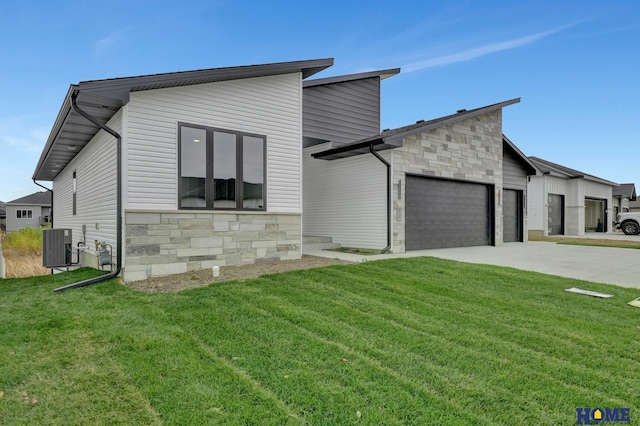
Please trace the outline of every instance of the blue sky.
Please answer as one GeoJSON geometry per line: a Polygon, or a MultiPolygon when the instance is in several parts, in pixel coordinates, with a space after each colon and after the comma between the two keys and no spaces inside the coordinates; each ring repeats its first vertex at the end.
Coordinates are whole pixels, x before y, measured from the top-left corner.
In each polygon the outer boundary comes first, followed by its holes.
{"type": "Polygon", "coordinates": [[[46,1],[0,0],[0,200],[9,201],[40,190],[30,179],[69,86],[80,81],[229,66],[333,57],[336,65],[313,78],[400,67],[403,72],[382,82],[382,128],[391,128],[521,96],[522,102],[504,109],[503,131],[523,152],[619,183],[640,183],[640,141],[637,130],[640,125],[640,1],[428,1],[271,1],[57,0],[46,1]]]}

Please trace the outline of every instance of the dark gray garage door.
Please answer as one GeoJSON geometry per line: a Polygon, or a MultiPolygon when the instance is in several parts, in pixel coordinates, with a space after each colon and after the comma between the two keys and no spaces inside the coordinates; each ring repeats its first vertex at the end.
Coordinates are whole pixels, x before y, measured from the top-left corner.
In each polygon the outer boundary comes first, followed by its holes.
{"type": "Polygon", "coordinates": [[[522,242],[522,228],[523,224],[522,205],[522,191],[504,189],[503,194],[503,242],[522,242]]]}
{"type": "Polygon", "coordinates": [[[548,194],[548,231],[549,235],[564,235],[564,195],[552,194],[548,194]]]}
{"type": "Polygon", "coordinates": [[[488,245],[492,243],[493,226],[490,190],[487,185],[465,182],[444,180],[414,176],[406,176],[406,250],[453,247],[488,245]]]}

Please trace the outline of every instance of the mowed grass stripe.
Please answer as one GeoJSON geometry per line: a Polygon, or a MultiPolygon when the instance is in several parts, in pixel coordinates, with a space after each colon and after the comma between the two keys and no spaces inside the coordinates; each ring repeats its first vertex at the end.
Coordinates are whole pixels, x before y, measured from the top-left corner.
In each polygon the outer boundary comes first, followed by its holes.
{"type": "MultiPolygon", "coordinates": [[[[447,338],[426,334],[422,337],[436,339],[432,346],[426,346],[419,348],[410,348],[392,361],[397,362],[404,359],[406,363],[401,367],[407,370],[410,377],[419,377],[423,380],[433,380],[433,376],[420,377],[420,373],[436,374],[442,383],[454,387],[459,393],[455,395],[449,395],[459,401],[464,395],[472,395],[472,404],[477,403],[479,395],[472,393],[486,387],[486,379],[483,375],[493,377],[498,389],[504,387],[509,378],[524,377],[528,380],[517,379],[515,385],[527,386],[532,379],[541,379],[545,381],[544,388],[551,384],[565,387],[567,391],[577,397],[594,396],[591,390],[584,392],[582,388],[569,384],[564,383],[554,377],[553,371],[528,370],[519,365],[517,357],[501,358],[504,353],[499,356],[491,352],[483,354],[486,350],[481,350],[476,346],[462,346],[453,351],[447,338]],[[461,372],[449,369],[433,362],[447,362],[453,358],[458,366],[463,363],[473,369],[478,365],[483,366],[479,369],[461,372]],[[420,365],[424,370],[416,371],[410,371],[413,365],[420,365]],[[415,356],[417,350],[426,353],[426,357],[415,356]],[[505,370],[505,362],[511,363],[508,372],[503,374],[505,370]],[[426,364],[432,365],[430,369],[424,369],[426,364]],[[435,349],[435,352],[428,353],[429,349],[435,349]],[[487,369],[492,364],[495,368],[487,369]]],[[[294,323],[305,322],[317,326],[316,329],[326,330],[329,323],[335,322],[336,316],[314,316],[314,311],[308,310],[300,313],[300,318],[288,318],[294,323]]],[[[346,333],[340,340],[353,346],[359,341],[346,333]]],[[[513,395],[513,391],[518,390],[512,387],[501,392],[506,396],[513,395]]],[[[369,323],[368,328],[372,330],[380,330],[385,328],[378,325],[369,323]]],[[[342,322],[337,330],[345,330],[351,326],[347,322],[342,322]]],[[[277,303],[269,307],[272,313],[280,308],[277,303]]],[[[387,350],[396,352],[400,349],[397,345],[387,350]]],[[[391,336],[397,336],[399,330],[392,330],[391,336]]],[[[265,298],[259,301],[261,306],[265,306],[265,298]]],[[[384,351],[375,354],[375,356],[386,355],[384,351]]],[[[414,333],[416,329],[407,329],[408,333],[414,333]]],[[[356,331],[362,324],[358,324],[353,327],[356,331]]],[[[383,337],[383,341],[389,341],[389,336],[383,337]]],[[[330,339],[338,339],[333,334],[330,339]]],[[[476,334],[475,339],[483,337],[476,334]]],[[[580,370],[576,375],[584,374],[580,370]]],[[[603,396],[598,391],[596,396],[603,396]]],[[[366,345],[369,351],[371,345],[366,345]]],[[[383,361],[390,362],[389,358],[383,361]]],[[[572,364],[568,367],[577,367],[572,364]]],[[[362,346],[356,349],[362,350],[362,346]]]]}
{"type": "MultiPolygon", "coordinates": [[[[386,317],[390,305],[385,301],[392,301],[404,305],[405,309],[400,318],[396,309],[391,309],[389,317],[396,321],[402,320],[404,324],[411,328],[428,332],[456,323],[474,327],[478,332],[470,334],[470,331],[458,337],[462,344],[470,344],[463,339],[464,335],[474,341],[491,339],[495,336],[533,352],[537,357],[553,357],[559,360],[569,356],[574,357],[578,347],[581,358],[577,364],[579,368],[593,368],[596,373],[601,365],[590,365],[602,358],[591,356],[593,351],[603,351],[602,341],[594,340],[588,328],[576,339],[576,331],[564,332],[568,329],[560,321],[552,328],[544,329],[533,324],[527,327],[513,325],[506,321],[490,321],[492,312],[470,313],[468,307],[472,303],[463,300],[460,307],[443,308],[443,304],[429,292],[429,301],[422,301],[414,293],[409,300],[393,298],[389,293],[376,298],[377,304],[371,305],[371,298],[378,290],[377,282],[369,282],[371,291],[367,290],[367,296],[353,292],[354,285],[350,285],[348,290],[327,285],[315,293],[316,288],[311,288],[312,298],[322,304],[319,294],[329,292],[333,301],[344,300],[346,305],[361,311],[375,311],[378,316],[386,317]],[[428,322],[423,321],[425,316],[429,318],[428,322]],[[437,312],[438,318],[434,318],[437,312]]],[[[638,360],[630,357],[628,351],[613,353],[607,348],[610,359],[606,362],[619,358],[639,365],[638,360]]],[[[563,292],[558,292],[558,304],[568,304],[567,300],[573,296],[563,292]]],[[[603,301],[589,298],[588,302],[600,305],[603,301]]],[[[537,312],[526,312],[520,315],[533,317],[537,312]]],[[[521,311],[520,304],[516,301],[513,307],[516,311],[521,311]]],[[[629,341],[633,341],[633,333],[629,334],[629,341]]],[[[564,313],[563,318],[570,318],[570,314],[564,313]]],[[[301,280],[298,285],[303,285],[301,280]]],[[[514,314],[510,313],[512,319],[514,314]]]]}
{"type": "MultiPolygon", "coordinates": [[[[426,416],[425,407],[451,413],[451,417],[445,416],[449,421],[460,420],[477,424],[490,424],[489,420],[465,410],[452,400],[444,400],[434,390],[381,364],[376,360],[354,350],[343,342],[325,338],[263,307],[269,306],[264,299],[249,298],[231,291],[225,294],[224,305],[232,305],[234,313],[241,312],[244,320],[241,327],[227,333],[234,336],[235,344],[226,355],[263,384],[292,399],[286,401],[290,404],[307,405],[311,401],[299,401],[301,397],[310,398],[301,389],[312,395],[325,395],[322,399],[313,397],[311,402],[318,412],[306,414],[305,418],[315,424],[318,420],[317,415],[322,413],[324,420],[330,421],[325,416],[331,406],[335,408],[357,406],[370,418],[386,423],[394,420],[385,414],[390,411],[395,416],[402,416],[404,422],[421,413],[426,416]],[[376,383],[376,393],[380,395],[379,399],[363,398],[370,390],[371,383],[376,383]],[[416,407],[410,412],[402,413],[399,408],[407,405],[416,407]],[[323,365],[313,371],[308,368],[310,364],[323,365]],[[289,387],[290,383],[299,390],[292,391],[289,387]],[[367,364],[368,368],[360,368],[361,363],[367,364]],[[282,356],[283,349],[289,356],[282,356]],[[370,406],[379,407],[372,411],[370,406]],[[268,336],[268,341],[261,336],[268,336]]],[[[216,325],[203,323],[199,327],[208,345],[215,345],[219,342],[208,331],[216,325]]]]}
{"type": "Polygon", "coordinates": [[[432,259],[401,259],[273,275],[250,281],[225,283],[181,293],[151,295],[134,292],[113,282],[55,295],[50,291],[57,286],[77,280],[78,274],[23,281],[0,282],[0,321],[11,328],[0,328],[0,407],[1,424],[51,424],[41,420],[65,414],[65,424],[123,424],[129,417],[142,424],[575,424],[576,407],[630,407],[632,423],[640,418],[636,402],[640,384],[632,379],[639,371],[638,311],[624,303],[639,296],[638,290],[594,285],[589,289],[617,294],[607,301],[563,293],[562,289],[576,285],[576,281],[513,270],[432,259]],[[21,402],[21,391],[38,393],[38,403],[29,405],[21,402]],[[70,344],[82,354],[83,366],[69,361],[70,344]],[[90,389],[80,405],[68,401],[83,389],[90,389]],[[81,375],[67,382],[62,376],[78,367],[81,375]],[[36,362],[24,356],[33,350],[45,360],[36,362]],[[86,421],[101,416],[103,423],[86,421]],[[42,398],[39,389],[49,389],[42,398]]]}
{"type": "MultiPolygon", "coordinates": [[[[624,301],[619,300],[614,304],[608,301],[591,298],[576,299],[576,295],[565,293],[562,288],[545,289],[542,293],[521,290],[527,285],[514,284],[504,290],[504,294],[498,294],[494,297],[499,300],[500,309],[486,307],[487,302],[481,298],[470,299],[460,294],[442,296],[434,295],[431,284],[428,288],[414,290],[405,299],[396,295],[405,291],[406,286],[391,286],[382,280],[372,281],[368,280],[360,287],[366,289],[366,296],[354,290],[355,285],[350,285],[348,290],[331,287],[331,291],[347,291],[344,300],[355,300],[353,304],[360,304],[370,296],[404,305],[408,309],[432,320],[436,319],[450,323],[455,318],[463,316],[466,321],[474,321],[487,330],[489,326],[494,330],[511,333],[519,331],[524,334],[523,344],[528,342],[534,330],[542,330],[538,334],[540,340],[532,342],[534,347],[558,350],[552,344],[561,344],[570,341],[580,346],[582,351],[588,354],[589,350],[602,348],[602,342],[592,339],[593,331],[607,332],[611,329],[609,325],[603,325],[602,315],[598,315],[588,327],[584,327],[585,311],[600,313],[602,308],[629,310],[624,301]],[[527,309],[528,300],[547,296],[553,299],[557,311],[553,316],[542,309],[527,309]],[[419,294],[429,293],[429,299],[426,303],[420,299],[419,294]],[[576,330],[570,326],[578,321],[581,327],[576,330]],[[507,306],[512,308],[505,313],[507,306]]],[[[626,335],[619,335],[629,343],[634,342],[635,328],[628,328],[626,335]]],[[[634,362],[627,351],[620,351],[612,355],[634,362]]],[[[533,279],[551,281],[547,287],[553,286],[554,277],[541,275],[533,279]]],[[[591,357],[585,356],[584,362],[588,364],[591,357]]]]}
{"type": "Polygon", "coordinates": [[[112,349],[111,355],[118,360],[142,391],[163,414],[162,421],[171,424],[189,424],[216,423],[243,424],[248,416],[263,419],[262,424],[279,424],[290,422],[297,425],[294,413],[272,394],[221,357],[208,345],[202,344],[191,328],[177,324],[159,301],[172,295],[158,298],[149,296],[123,304],[115,309],[104,312],[102,318],[93,318],[94,331],[101,334],[104,344],[112,349]],[[229,395],[241,395],[241,398],[229,398],[229,395]]]}
{"type": "MultiPolygon", "coordinates": [[[[577,363],[569,365],[570,368],[576,368],[580,369],[583,368],[581,364],[582,363],[577,363]]],[[[577,371],[579,372],[577,373],[584,374],[584,371],[577,371]]],[[[621,388],[624,388],[624,383],[619,383],[622,385],[621,388]]],[[[571,372],[574,377],[575,375],[573,371],[572,370],[571,372]]],[[[544,356],[544,354],[542,354],[540,355],[544,356]]],[[[632,380],[632,378],[630,378],[628,379],[632,380]]],[[[562,361],[561,359],[560,361],[562,361]]],[[[596,371],[598,371],[597,369],[596,371]]]]}
{"type": "MultiPolygon", "coordinates": [[[[252,301],[252,303],[258,304],[262,306],[265,304],[265,300],[274,298],[271,295],[274,289],[269,287],[268,289],[266,285],[262,285],[260,290],[252,289],[252,295],[254,298],[256,294],[261,294],[267,291],[270,296],[264,298],[260,298],[252,301]]],[[[317,319],[309,317],[309,312],[301,312],[301,317],[308,318],[310,323],[314,323],[317,319]]],[[[321,324],[319,328],[324,328],[325,324],[321,324]]],[[[299,286],[303,284],[298,280],[297,282],[299,286]]],[[[241,303],[244,298],[235,302],[241,303]]],[[[293,321],[296,322],[296,320],[294,317],[293,321]]],[[[370,327],[374,329],[377,327],[370,327]]],[[[274,306],[277,307],[278,303],[274,306]]],[[[275,307],[269,307],[272,309],[275,307]]],[[[482,362],[485,360],[479,360],[482,362]]]]}

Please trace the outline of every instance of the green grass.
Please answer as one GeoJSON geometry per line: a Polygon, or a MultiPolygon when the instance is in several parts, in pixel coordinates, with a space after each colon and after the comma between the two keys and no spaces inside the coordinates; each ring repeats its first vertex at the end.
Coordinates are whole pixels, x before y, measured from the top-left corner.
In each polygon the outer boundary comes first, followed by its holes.
{"type": "Polygon", "coordinates": [[[587,246],[604,247],[617,248],[636,249],[640,249],[640,245],[632,243],[625,244],[624,242],[617,243],[609,242],[597,243],[599,242],[576,242],[572,241],[572,242],[566,241],[568,242],[559,242],[556,244],[573,245],[587,246]]]}
{"type": "Polygon", "coordinates": [[[112,281],[57,294],[52,289],[94,275],[96,271],[84,270],[54,276],[0,281],[0,425],[196,424],[281,425],[508,424],[576,424],[576,407],[631,407],[631,423],[639,423],[638,399],[640,388],[640,310],[627,305],[640,291],[567,279],[497,267],[467,264],[432,258],[415,258],[370,262],[265,276],[259,279],[228,283],[171,294],[141,294],[112,281]],[[617,295],[610,299],[599,299],[562,291],[573,286],[617,295]]]}
{"type": "Polygon", "coordinates": [[[337,252],[354,254],[361,255],[366,255],[364,256],[380,254],[380,250],[366,249],[361,248],[339,247],[338,248],[328,249],[326,250],[329,251],[333,251],[337,252]]]}

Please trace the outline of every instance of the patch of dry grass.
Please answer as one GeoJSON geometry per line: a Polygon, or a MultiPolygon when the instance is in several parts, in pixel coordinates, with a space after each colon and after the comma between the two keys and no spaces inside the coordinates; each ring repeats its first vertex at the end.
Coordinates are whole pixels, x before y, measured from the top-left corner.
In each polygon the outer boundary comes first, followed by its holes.
{"type": "Polygon", "coordinates": [[[46,275],[50,274],[50,270],[42,266],[42,249],[41,230],[31,230],[24,231],[22,230],[15,233],[9,234],[2,233],[2,254],[5,260],[5,270],[6,278],[21,278],[46,275]]]}

